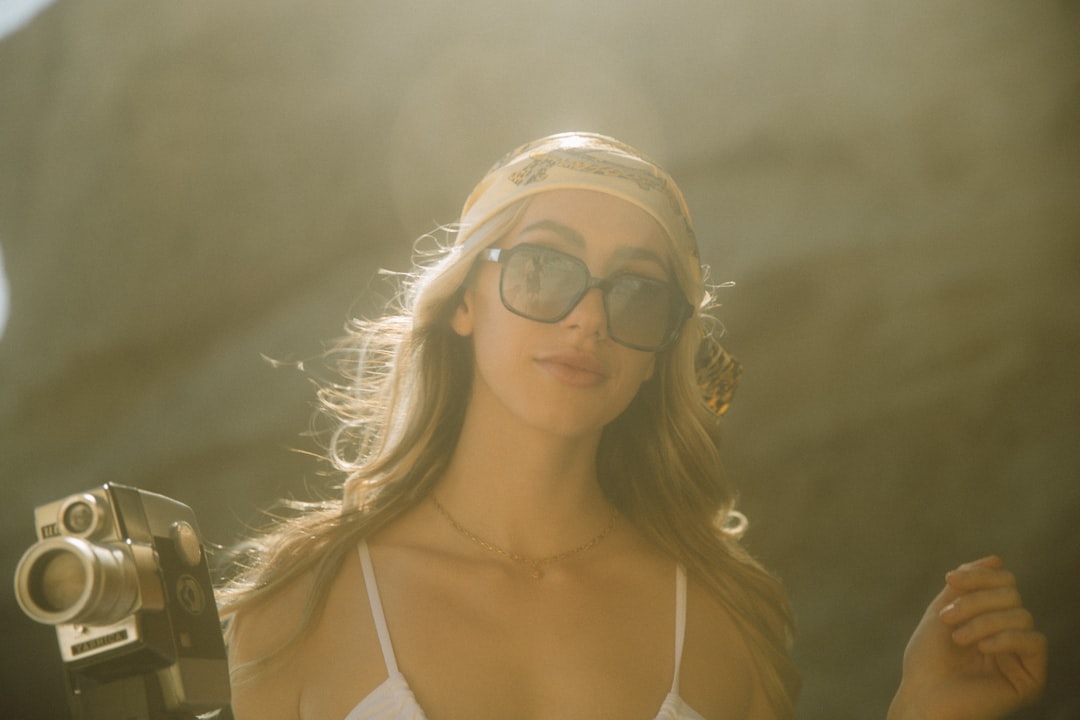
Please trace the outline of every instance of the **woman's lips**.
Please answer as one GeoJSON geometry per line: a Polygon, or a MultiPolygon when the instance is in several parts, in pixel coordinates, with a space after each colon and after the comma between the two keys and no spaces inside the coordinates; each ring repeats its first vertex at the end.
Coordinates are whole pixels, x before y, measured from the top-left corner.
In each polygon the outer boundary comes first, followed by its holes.
{"type": "Polygon", "coordinates": [[[584,388],[593,387],[602,383],[607,378],[607,367],[601,360],[594,355],[573,351],[567,351],[543,355],[536,358],[535,363],[559,381],[571,386],[584,388]]]}

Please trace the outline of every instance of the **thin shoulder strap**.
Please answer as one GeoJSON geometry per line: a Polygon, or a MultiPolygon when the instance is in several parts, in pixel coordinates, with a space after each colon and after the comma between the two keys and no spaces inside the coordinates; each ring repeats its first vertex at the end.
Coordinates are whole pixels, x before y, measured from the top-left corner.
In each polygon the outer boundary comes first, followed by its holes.
{"type": "Polygon", "coordinates": [[[685,635],[687,608],[687,579],[685,569],[681,564],[677,564],[676,571],[676,603],[675,626],[675,653],[674,674],[671,693],[677,695],[679,691],[680,671],[685,635]]]}
{"type": "Polygon", "coordinates": [[[375,625],[388,674],[392,676],[398,674],[398,668],[383,609],[377,585],[368,545],[365,539],[359,543],[359,554],[362,566],[365,584],[372,615],[375,625]]]}

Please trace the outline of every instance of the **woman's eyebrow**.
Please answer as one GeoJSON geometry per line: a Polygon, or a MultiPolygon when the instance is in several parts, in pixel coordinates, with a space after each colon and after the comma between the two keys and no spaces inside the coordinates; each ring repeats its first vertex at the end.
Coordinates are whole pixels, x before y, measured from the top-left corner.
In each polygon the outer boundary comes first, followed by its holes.
{"type": "Polygon", "coordinates": [[[666,272],[670,272],[670,268],[664,258],[654,251],[634,246],[622,245],[616,249],[613,256],[616,261],[620,261],[637,260],[651,262],[655,264],[666,272]]]}
{"type": "Polygon", "coordinates": [[[564,240],[578,248],[584,248],[585,244],[585,240],[583,236],[575,230],[568,226],[553,220],[547,219],[543,219],[530,224],[521,230],[521,235],[536,230],[546,230],[554,233],[560,236],[564,240]]]}
{"type": "MultiPolygon", "coordinates": [[[[552,232],[568,243],[578,249],[584,249],[586,243],[584,237],[574,229],[562,223],[548,219],[541,219],[523,228],[519,234],[523,235],[531,231],[544,230],[552,232]]],[[[670,267],[663,257],[654,251],[630,245],[620,245],[613,254],[613,260],[617,262],[624,262],[632,260],[652,262],[665,272],[670,273],[670,267]]]]}

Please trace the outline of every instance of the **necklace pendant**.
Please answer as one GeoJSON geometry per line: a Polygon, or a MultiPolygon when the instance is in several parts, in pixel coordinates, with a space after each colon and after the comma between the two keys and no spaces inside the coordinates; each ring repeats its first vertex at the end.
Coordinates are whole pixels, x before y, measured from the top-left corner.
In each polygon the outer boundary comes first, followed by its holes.
{"type": "Polygon", "coordinates": [[[542,579],[544,576],[544,572],[542,568],[539,564],[533,564],[531,574],[533,579],[538,580],[542,579]]]}

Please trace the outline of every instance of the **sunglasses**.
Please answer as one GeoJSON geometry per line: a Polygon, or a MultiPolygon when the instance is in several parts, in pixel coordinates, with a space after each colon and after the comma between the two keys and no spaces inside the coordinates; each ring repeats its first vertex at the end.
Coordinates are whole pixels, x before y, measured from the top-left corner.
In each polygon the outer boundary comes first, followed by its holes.
{"type": "Polygon", "coordinates": [[[677,338],[683,323],[691,314],[693,309],[675,284],[640,275],[625,273],[602,279],[593,277],[585,263],[577,257],[550,248],[528,244],[521,244],[509,249],[489,248],[480,255],[480,259],[501,264],[500,295],[503,305],[512,313],[537,322],[554,323],[565,318],[591,289],[600,288],[603,298],[608,336],[614,341],[629,348],[650,352],[664,350],[677,338]]]}

